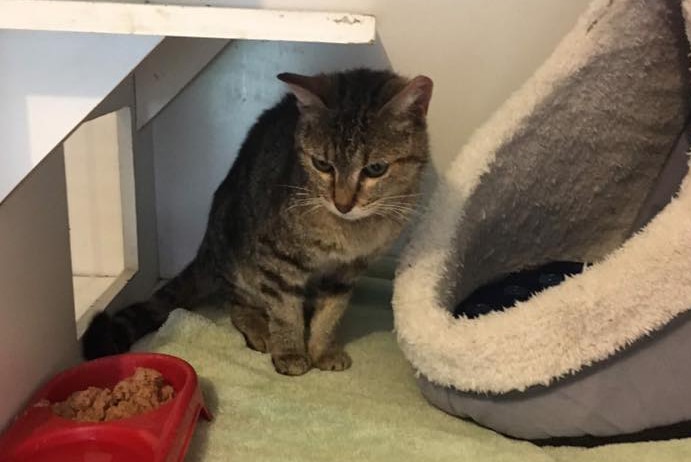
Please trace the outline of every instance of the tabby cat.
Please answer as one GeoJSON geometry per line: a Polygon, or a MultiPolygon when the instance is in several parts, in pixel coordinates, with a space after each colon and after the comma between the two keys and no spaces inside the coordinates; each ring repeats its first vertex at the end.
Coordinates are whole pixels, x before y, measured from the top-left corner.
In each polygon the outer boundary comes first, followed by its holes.
{"type": "Polygon", "coordinates": [[[302,375],[312,368],[341,371],[351,366],[351,359],[337,341],[333,332],[346,308],[354,282],[371,260],[395,241],[415,205],[423,169],[429,158],[426,115],[432,92],[432,81],[423,75],[407,80],[391,72],[360,69],[345,72],[307,76],[285,73],[278,76],[292,91],[276,105],[262,114],[249,133],[227,177],[215,192],[206,232],[196,256],[183,271],[155,293],[150,300],[127,307],[112,316],[103,313],[94,318],[84,338],[84,352],[87,359],[126,351],[136,340],[160,327],[175,307],[193,308],[212,294],[222,301],[250,348],[270,353],[275,369],[281,374],[302,375]]]}

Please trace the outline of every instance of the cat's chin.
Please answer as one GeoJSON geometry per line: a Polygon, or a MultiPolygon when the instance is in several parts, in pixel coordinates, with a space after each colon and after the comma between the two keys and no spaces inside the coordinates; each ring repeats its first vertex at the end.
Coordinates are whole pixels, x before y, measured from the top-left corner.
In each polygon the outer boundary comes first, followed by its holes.
{"type": "Polygon", "coordinates": [[[345,215],[337,212],[336,215],[340,218],[347,221],[357,221],[367,217],[371,215],[367,213],[365,213],[361,214],[363,215],[358,215],[352,214],[350,213],[345,215]]]}

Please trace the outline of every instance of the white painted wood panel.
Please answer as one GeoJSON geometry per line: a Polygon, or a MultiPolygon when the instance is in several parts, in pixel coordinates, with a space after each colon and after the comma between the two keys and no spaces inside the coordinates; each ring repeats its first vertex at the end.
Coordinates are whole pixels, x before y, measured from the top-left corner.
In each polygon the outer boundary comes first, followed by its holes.
{"type": "Polygon", "coordinates": [[[375,19],[371,16],[337,12],[296,11],[219,7],[204,5],[177,5],[124,2],[109,2],[62,0],[3,0],[0,4],[0,28],[85,32],[240,39],[276,40],[343,43],[368,43],[375,39],[375,19]]]}
{"type": "Polygon", "coordinates": [[[74,317],[64,168],[62,152],[54,152],[41,163],[0,207],[0,333],[0,388],[2,395],[0,402],[0,431],[21,408],[38,386],[55,372],[78,361],[79,357],[74,317]]]}
{"type": "MultiPolygon", "coordinates": [[[[53,149],[104,99],[160,41],[161,37],[125,36],[0,30],[0,67],[3,71],[0,80],[0,136],[3,144],[0,156],[0,201],[53,149]]],[[[0,13],[0,21],[5,19],[4,13],[0,13]]],[[[5,0],[0,0],[0,6],[5,5],[5,0]]]]}
{"type": "MultiPolygon", "coordinates": [[[[75,276],[116,276],[125,269],[122,203],[121,196],[121,171],[117,113],[111,113],[85,123],[72,133],[64,144],[65,166],[66,172],[72,263],[72,271],[75,276]]],[[[129,169],[125,173],[131,177],[132,173],[129,169]]]]}
{"type": "Polygon", "coordinates": [[[106,307],[139,269],[132,133],[130,108],[126,107],[82,124],[64,143],[74,296],[75,300],[74,310],[79,336],[83,333],[91,317],[106,307]]]}
{"type": "MultiPolygon", "coordinates": [[[[116,276],[73,276],[73,286],[75,310],[75,316],[77,320],[81,319],[112,284],[116,280],[116,276]]],[[[79,337],[80,332],[76,333],[79,337]]]]}
{"type": "Polygon", "coordinates": [[[205,67],[230,41],[223,39],[206,39],[182,37],[168,37],[136,67],[134,74],[136,85],[136,118],[137,128],[141,128],[160,112],[180,91],[202,71],[205,67]]]}
{"type": "Polygon", "coordinates": [[[136,187],[134,160],[134,127],[131,108],[126,106],[115,113],[117,120],[117,136],[121,208],[122,218],[123,252],[124,268],[134,273],[139,269],[139,250],[138,241],[136,187]]]}
{"type": "MultiPolygon", "coordinates": [[[[122,119],[119,124],[119,145],[132,150],[133,154],[129,161],[133,161],[134,178],[127,175],[121,176],[122,192],[122,202],[125,206],[123,223],[124,227],[125,255],[126,270],[118,277],[111,281],[99,297],[94,299],[93,294],[84,293],[84,312],[77,315],[77,334],[81,336],[93,315],[106,307],[116,310],[149,297],[158,281],[157,241],[154,188],[153,141],[150,124],[140,130],[136,130],[132,119],[126,111],[119,111],[119,115],[127,115],[127,119],[122,119]],[[131,181],[135,182],[128,187],[124,184],[131,181]],[[132,209],[128,208],[127,204],[134,205],[132,209]]],[[[131,75],[95,109],[89,117],[101,115],[123,107],[135,107],[134,75],[131,75]]],[[[104,288],[105,284],[99,287],[104,288]]]]}
{"type": "Polygon", "coordinates": [[[80,277],[82,276],[73,277],[73,287],[75,300],[76,334],[78,338],[81,338],[88,326],[93,316],[106,309],[112,301],[124,288],[134,276],[135,271],[127,269],[115,277],[80,277]]]}

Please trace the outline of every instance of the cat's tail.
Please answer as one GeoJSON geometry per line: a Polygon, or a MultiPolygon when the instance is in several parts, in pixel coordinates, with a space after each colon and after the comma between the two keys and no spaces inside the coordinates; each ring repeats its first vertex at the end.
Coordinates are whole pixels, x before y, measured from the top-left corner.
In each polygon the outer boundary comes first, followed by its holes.
{"type": "Polygon", "coordinates": [[[133,344],[147,334],[157,330],[167,319],[171,311],[179,307],[189,309],[194,308],[198,301],[211,293],[213,282],[212,276],[208,275],[204,268],[195,260],[178,275],[160,288],[148,301],[134,304],[119,311],[112,315],[102,312],[94,317],[83,337],[82,348],[85,359],[91,359],[121,353],[128,351],[133,344]]]}

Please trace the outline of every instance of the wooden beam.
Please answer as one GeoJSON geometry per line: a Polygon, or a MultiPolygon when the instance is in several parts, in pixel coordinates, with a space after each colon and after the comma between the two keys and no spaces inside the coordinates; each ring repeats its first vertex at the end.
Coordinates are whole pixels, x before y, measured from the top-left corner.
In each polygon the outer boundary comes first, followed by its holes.
{"type": "Polygon", "coordinates": [[[98,1],[50,0],[1,0],[0,5],[0,28],[53,31],[90,32],[100,33],[219,38],[338,43],[369,43],[375,40],[375,19],[371,16],[337,12],[285,11],[262,9],[249,9],[209,6],[197,6],[122,2],[114,3],[98,1]]]}

